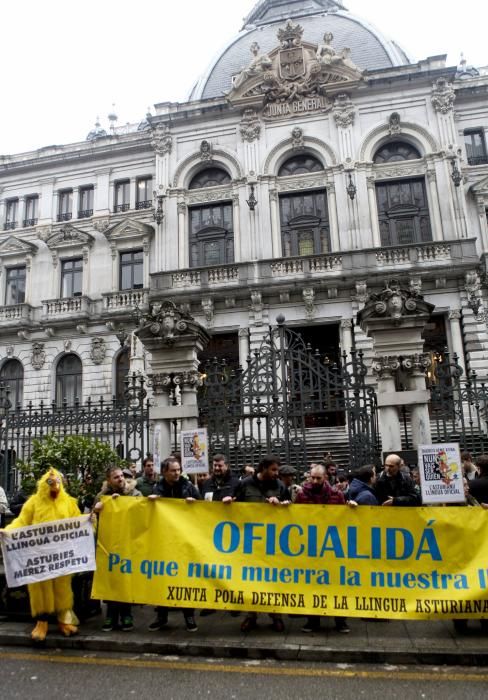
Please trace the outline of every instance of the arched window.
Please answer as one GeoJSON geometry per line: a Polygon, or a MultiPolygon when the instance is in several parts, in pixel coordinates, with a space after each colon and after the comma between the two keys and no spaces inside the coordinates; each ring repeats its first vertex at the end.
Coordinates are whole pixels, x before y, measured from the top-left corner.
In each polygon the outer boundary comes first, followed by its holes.
{"type": "Polygon", "coordinates": [[[312,155],[306,154],[299,154],[291,157],[284,162],[279,169],[278,176],[285,176],[303,174],[323,171],[324,167],[320,161],[312,155]]]}
{"type": "Polygon", "coordinates": [[[115,397],[117,402],[124,403],[126,402],[125,392],[126,388],[126,381],[130,366],[128,348],[124,348],[119,354],[116,360],[115,369],[115,397]]]}
{"type": "Polygon", "coordinates": [[[15,359],[11,359],[5,362],[0,371],[0,386],[2,386],[6,395],[8,391],[8,399],[10,402],[12,410],[17,406],[22,404],[23,398],[23,386],[24,372],[23,367],[20,361],[15,359]]]}
{"type": "MultiPolygon", "coordinates": [[[[189,229],[190,267],[215,266],[234,262],[233,211],[232,202],[212,202],[212,204],[205,204],[193,206],[189,209],[189,229]]],[[[228,184],[231,180],[229,174],[221,168],[211,167],[199,172],[190,182],[189,189],[198,189],[228,184]]]]}
{"type": "Polygon", "coordinates": [[[82,396],[82,365],[81,361],[77,355],[70,353],[61,358],[57,365],[56,372],[56,402],[59,406],[65,403],[69,406],[73,405],[77,402],[81,402],[82,396]]]}
{"type": "Polygon", "coordinates": [[[410,160],[421,158],[421,155],[417,149],[409,143],[401,141],[396,141],[385,144],[376,151],[373,160],[376,165],[377,164],[410,160]]]}
{"type": "Polygon", "coordinates": [[[199,189],[209,187],[226,185],[231,182],[231,177],[223,168],[217,167],[209,167],[202,170],[195,175],[190,182],[189,189],[199,189]]]}

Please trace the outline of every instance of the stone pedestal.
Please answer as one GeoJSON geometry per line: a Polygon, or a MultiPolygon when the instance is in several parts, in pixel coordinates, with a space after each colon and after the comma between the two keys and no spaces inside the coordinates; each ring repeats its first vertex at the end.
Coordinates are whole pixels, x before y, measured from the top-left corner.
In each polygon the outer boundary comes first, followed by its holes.
{"type": "Polygon", "coordinates": [[[142,318],[136,334],[143,345],[151,354],[151,364],[152,372],[149,376],[153,391],[153,402],[149,416],[151,433],[159,435],[159,455],[162,460],[174,450],[171,441],[171,428],[174,421],[181,421],[181,429],[190,429],[198,427],[198,416],[197,393],[200,382],[198,354],[205,348],[209,341],[209,336],[206,330],[188,314],[178,310],[173,302],[166,301],[162,304],[154,304],[148,314],[142,318]]]}
{"type": "Polygon", "coordinates": [[[401,287],[397,282],[392,282],[379,294],[371,294],[363,309],[357,316],[362,329],[373,341],[374,350],[373,371],[378,375],[378,390],[377,394],[380,432],[383,451],[398,451],[402,449],[401,430],[399,408],[403,406],[410,406],[411,433],[413,446],[430,443],[431,436],[428,406],[430,395],[425,382],[425,371],[430,363],[430,357],[423,353],[424,343],[422,332],[433,311],[434,306],[425,302],[417,291],[401,287]]]}

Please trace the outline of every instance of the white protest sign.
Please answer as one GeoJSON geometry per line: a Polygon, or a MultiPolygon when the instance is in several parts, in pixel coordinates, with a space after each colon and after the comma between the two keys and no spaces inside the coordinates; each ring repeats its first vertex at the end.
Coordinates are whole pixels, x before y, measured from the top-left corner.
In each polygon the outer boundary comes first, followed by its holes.
{"type": "Polygon", "coordinates": [[[462,470],[459,447],[458,443],[443,443],[445,444],[418,445],[418,465],[420,478],[422,501],[423,505],[441,503],[464,503],[465,499],[462,470]]]}
{"type": "Polygon", "coordinates": [[[209,469],[207,429],[202,428],[198,428],[191,430],[182,430],[180,434],[180,442],[182,465],[182,470],[188,474],[208,473],[209,469]]]}
{"type": "Polygon", "coordinates": [[[70,518],[7,530],[2,533],[1,542],[7,585],[12,588],[79,572],[95,570],[95,538],[89,515],[70,518]]]}

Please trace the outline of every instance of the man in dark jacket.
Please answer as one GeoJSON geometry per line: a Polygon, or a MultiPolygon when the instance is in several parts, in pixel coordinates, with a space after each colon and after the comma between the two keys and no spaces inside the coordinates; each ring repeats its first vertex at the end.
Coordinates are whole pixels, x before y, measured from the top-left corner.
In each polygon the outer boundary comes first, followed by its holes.
{"type": "Polygon", "coordinates": [[[143,461],[143,473],[136,481],[137,489],[145,496],[150,496],[153,492],[154,486],[157,480],[157,476],[152,455],[148,455],[143,461]]]}
{"type": "MultiPolygon", "coordinates": [[[[324,466],[316,464],[310,469],[310,481],[304,484],[301,491],[297,495],[295,504],[336,505],[344,505],[345,501],[342,493],[331,486],[327,479],[326,470],[324,466]]],[[[308,617],[307,623],[302,628],[302,632],[315,632],[319,630],[320,626],[320,616],[314,615],[308,617]]],[[[349,633],[350,629],[345,618],[336,616],[335,621],[336,631],[344,633],[349,633]]]]}
{"type": "Polygon", "coordinates": [[[416,506],[420,505],[420,500],[415,488],[415,485],[411,477],[401,471],[402,460],[397,454],[390,454],[385,458],[384,470],[376,482],[374,490],[379,504],[383,506],[416,506]]]}
{"type": "Polygon", "coordinates": [[[239,478],[233,475],[229,467],[226,457],[222,454],[217,454],[213,457],[212,474],[203,484],[200,491],[203,499],[207,501],[213,501],[230,502],[233,498],[237,488],[240,484],[239,478]]]}
{"type": "MultiPolygon", "coordinates": [[[[280,461],[278,457],[270,455],[261,460],[254,475],[245,478],[240,481],[236,494],[236,500],[241,502],[268,503],[275,506],[289,503],[289,494],[285,486],[278,478],[280,466],[280,461]]],[[[257,627],[257,612],[248,612],[241,625],[241,631],[247,632],[257,627]]],[[[284,624],[281,615],[276,613],[270,613],[273,629],[278,632],[284,632],[284,624]]]]}
{"type": "MultiPolygon", "coordinates": [[[[175,498],[184,499],[190,503],[201,498],[199,493],[195,486],[187,479],[181,475],[181,466],[175,457],[170,457],[162,462],[162,475],[160,481],[154,486],[153,493],[147,498],[154,500],[160,497],[165,498],[175,498]]],[[[164,628],[168,623],[168,615],[169,609],[166,607],[160,606],[156,608],[157,617],[149,626],[149,631],[158,631],[164,628]]],[[[189,608],[183,608],[183,613],[187,631],[192,632],[197,631],[198,628],[194,616],[194,610],[189,608]]]]}
{"type": "Polygon", "coordinates": [[[379,505],[378,501],[374,492],[374,484],[376,480],[376,473],[374,465],[363,465],[355,474],[349,488],[349,499],[360,505],[368,505],[375,506],[379,505]]]}
{"type": "Polygon", "coordinates": [[[470,481],[469,484],[469,489],[470,493],[480,504],[484,504],[488,503],[488,454],[481,454],[476,461],[476,465],[478,469],[479,477],[470,481]]]}

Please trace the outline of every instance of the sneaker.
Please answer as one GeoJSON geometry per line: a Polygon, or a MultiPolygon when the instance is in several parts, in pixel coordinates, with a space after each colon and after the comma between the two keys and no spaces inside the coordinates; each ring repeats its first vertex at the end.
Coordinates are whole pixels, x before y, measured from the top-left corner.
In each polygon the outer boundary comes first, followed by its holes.
{"type": "Polygon", "coordinates": [[[159,631],[163,629],[168,623],[168,617],[167,613],[164,615],[158,615],[154,621],[148,625],[148,631],[159,631]]]}
{"type": "Polygon", "coordinates": [[[246,633],[257,627],[257,620],[255,616],[246,616],[246,617],[241,624],[240,628],[242,632],[246,633]]]}
{"type": "Polygon", "coordinates": [[[285,629],[283,621],[280,616],[272,620],[272,622],[271,626],[273,630],[280,633],[284,632],[285,629]]]}
{"type": "Polygon", "coordinates": [[[102,631],[106,632],[110,632],[113,631],[114,627],[114,623],[112,618],[111,617],[107,617],[102,627],[102,631]]]}
{"type": "Polygon", "coordinates": [[[337,622],[336,625],[336,631],[341,633],[346,634],[350,633],[350,629],[345,620],[341,622],[337,622]]]}
{"type": "Polygon", "coordinates": [[[134,629],[133,619],[131,615],[127,615],[122,618],[121,625],[121,630],[124,631],[130,631],[134,629]]]}
{"type": "Polygon", "coordinates": [[[306,623],[301,629],[302,632],[307,633],[313,633],[319,631],[320,627],[320,622],[312,621],[308,620],[306,623]]]}
{"type": "Polygon", "coordinates": [[[190,632],[194,632],[198,630],[198,627],[195,620],[193,616],[185,616],[185,620],[186,630],[190,632]]]}

